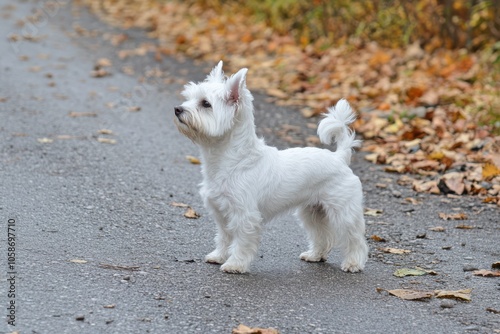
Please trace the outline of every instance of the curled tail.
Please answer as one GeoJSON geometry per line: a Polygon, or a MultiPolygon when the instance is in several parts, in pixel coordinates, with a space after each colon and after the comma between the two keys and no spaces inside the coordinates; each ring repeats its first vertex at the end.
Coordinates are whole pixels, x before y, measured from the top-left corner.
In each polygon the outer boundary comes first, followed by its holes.
{"type": "Polygon", "coordinates": [[[361,146],[361,141],[355,139],[355,132],[350,129],[349,125],[355,121],[356,117],[349,104],[345,99],[340,99],[334,107],[328,108],[328,113],[325,114],[325,118],[320,122],[317,130],[320,141],[324,144],[330,145],[334,140],[337,144],[337,152],[342,153],[347,164],[351,163],[350,162],[353,148],[361,146]]]}

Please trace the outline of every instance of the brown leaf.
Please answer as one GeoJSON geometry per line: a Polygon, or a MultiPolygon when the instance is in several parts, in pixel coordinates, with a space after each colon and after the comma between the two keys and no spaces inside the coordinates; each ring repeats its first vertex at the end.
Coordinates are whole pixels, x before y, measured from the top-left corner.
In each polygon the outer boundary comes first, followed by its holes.
{"type": "Polygon", "coordinates": [[[377,235],[373,235],[369,238],[375,241],[376,242],[384,242],[388,241],[384,238],[377,235]]]}
{"type": "Polygon", "coordinates": [[[492,270],[480,269],[482,270],[477,270],[472,273],[476,276],[491,277],[500,277],[500,271],[496,270],[492,270]]]}
{"type": "Polygon", "coordinates": [[[428,229],[435,232],[444,232],[445,230],[445,228],[441,226],[435,226],[437,227],[432,227],[428,229]]]}
{"type": "Polygon", "coordinates": [[[104,77],[112,75],[111,74],[110,72],[102,68],[101,68],[91,71],[91,76],[96,78],[100,78],[104,77]]]}
{"type": "Polygon", "coordinates": [[[500,262],[494,262],[491,266],[491,268],[496,269],[500,269],[500,262]]]}
{"type": "Polygon", "coordinates": [[[500,310],[499,310],[492,308],[486,308],[487,311],[495,314],[500,314],[500,310]]]}
{"type": "Polygon", "coordinates": [[[473,229],[476,227],[474,226],[462,224],[459,225],[458,225],[454,228],[461,229],[473,229]]]}
{"type": "Polygon", "coordinates": [[[114,304],[110,304],[108,305],[103,305],[104,308],[111,309],[113,309],[117,306],[114,304]]]}
{"type": "Polygon", "coordinates": [[[464,173],[453,172],[443,175],[438,184],[439,189],[445,194],[452,193],[460,195],[464,193],[465,189],[464,178],[464,173]]]}
{"type": "Polygon", "coordinates": [[[133,271],[137,271],[141,269],[140,268],[139,266],[133,266],[117,265],[102,263],[98,265],[100,266],[99,267],[106,269],[123,270],[133,271]]]}
{"type": "Polygon", "coordinates": [[[99,58],[95,64],[96,67],[107,67],[112,66],[112,62],[109,59],[105,58],[99,58]]]}
{"type": "Polygon", "coordinates": [[[394,248],[388,247],[384,247],[386,248],[379,248],[377,249],[385,253],[396,254],[404,254],[411,253],[411,251],[409,250],[394,248]]]}
{"type": "Polygon", "coordinates": [[[68,116],[76,118],[79,117],[97,117],[97,113],[93,112],[70,112],[68,115],[68,116]]]}
{"type": "Polygon", "coordinates": [[[422,291],[403,289],[395,289],[393,290],[387,290],[388,293],[404,300],[422,300],[431,298],[434,296],[434,292],[430,291],[422,291]]]}
{"type": "Polygon", "coordinates": [[[137,112],[141,110],[141,107],[139,106],[132,106],[128,108],[128,111],[133,112],[137,112]]]}
{"type": "Polygon", "coordinates": [[[232,334],[279,334],[279,330],[272,328],[260,328],[254,327],[256,328],[251,328],[242,324],[232,330],[232,334]]]}
{"type": "Polygon", "coordinates": [[[448,214],[444,213],[440,212],[442,213],[439,213],[439,217],[444,220],[467,220],[468,218],[468,216],[464,213],[448,214]]]}
{"type": "Polygon", "coordinates": [[[190,207],[189,206],[184,214],[184,217],[191,219],[198,219],[200,216],[195,210],[190,207]]]}
{"type": "Polygon", "coordinates": [[[458,299],[467,301],[471,301],[471,295],[472,289],[465,289],[461,290],[452,291],[440,290],[436,290],[436,297],[439,298],[454,299],[458,299]]]}

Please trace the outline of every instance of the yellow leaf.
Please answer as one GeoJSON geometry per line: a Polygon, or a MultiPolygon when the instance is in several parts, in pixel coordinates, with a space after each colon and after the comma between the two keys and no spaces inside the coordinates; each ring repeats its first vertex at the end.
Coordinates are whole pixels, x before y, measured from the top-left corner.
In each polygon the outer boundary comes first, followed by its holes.
{"type": "Polygon", "coordinates": [[[500,169],[496,166],[495,165],[490,163],[486,163],[483,167],[482,172],[482,176],[484,180],[490,180],[496,176],[500,175],[500,169]]]}
{"type": "Polygon", "coordinates": [[[186,158],[191,164],[201,164],[201,161],[197,158],[193,156],[187,155],[186,158]]]}

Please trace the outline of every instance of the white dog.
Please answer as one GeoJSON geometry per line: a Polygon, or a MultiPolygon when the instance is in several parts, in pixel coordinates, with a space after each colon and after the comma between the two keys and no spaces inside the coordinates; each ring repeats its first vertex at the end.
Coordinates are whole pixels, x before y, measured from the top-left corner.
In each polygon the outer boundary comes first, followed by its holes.
{"type": "Polygon", "coordinates": [[[229,78],[224,76],[221,60],[202,83],[188,83],[182,94],[187,100],[175,109],[175,122],[180,132],[200,146],[203,178],[200,193],[217,224],[216,249],[204,258],[209,263],[222,264],[221,270],[230,273],[245,273],[258,250],[263,224],[282,213],[295,209],[308,235],[310,249],[300,254],[301,259],[310,262],[325,261],[332,247],[338,247],[343,254],[342,271],[357,272],[363,269],[367,258],[368,249],[364,235],[363,198],[361,182],[349,167],[352,151],[360,143],[348,126],[356,119],[347,101],[340,100],[319,124],[318,134],[322,143],[331,144],[334,139],[338,145],[335,152],[317,148],[294,148],[283,150],[268,146],[255,133],[252,96],[246,85],[247,68],[243,68],[229,78]]]}

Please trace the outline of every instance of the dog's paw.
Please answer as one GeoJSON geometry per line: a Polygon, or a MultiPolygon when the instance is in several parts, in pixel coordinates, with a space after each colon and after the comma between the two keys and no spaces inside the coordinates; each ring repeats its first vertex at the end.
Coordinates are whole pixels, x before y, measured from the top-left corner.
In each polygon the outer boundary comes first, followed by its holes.
{"type": "Polygon", "coordinates": [[[214,251],[205,256],[205,262],[213,264],[222,264],[227,260],[223,256],[222,257],[218,251],[214,251]]]}
{"type": "Polygon", "coordinates": [[[226,261],[220,268],[223,272],[231,274],[243,274],[247,272],[247,270],[246,266],[242,266],[242,265],[227,263],[226,261]]]}
{"type": "Polygon", "coordinates": [[[363,266],[359,264],[354,262],[344,261],[341,266],[341,269],[346,272],[349,272],[354,273],[359,272],[363,270],[363,266]]]}
{"type": "Polygon", "coordinates": [[[325,262],[326,260],[327,259],[319,254],[318,254],[311,251],[307,251],[300,254],[300,259],[307,262],[325,262]]]}

